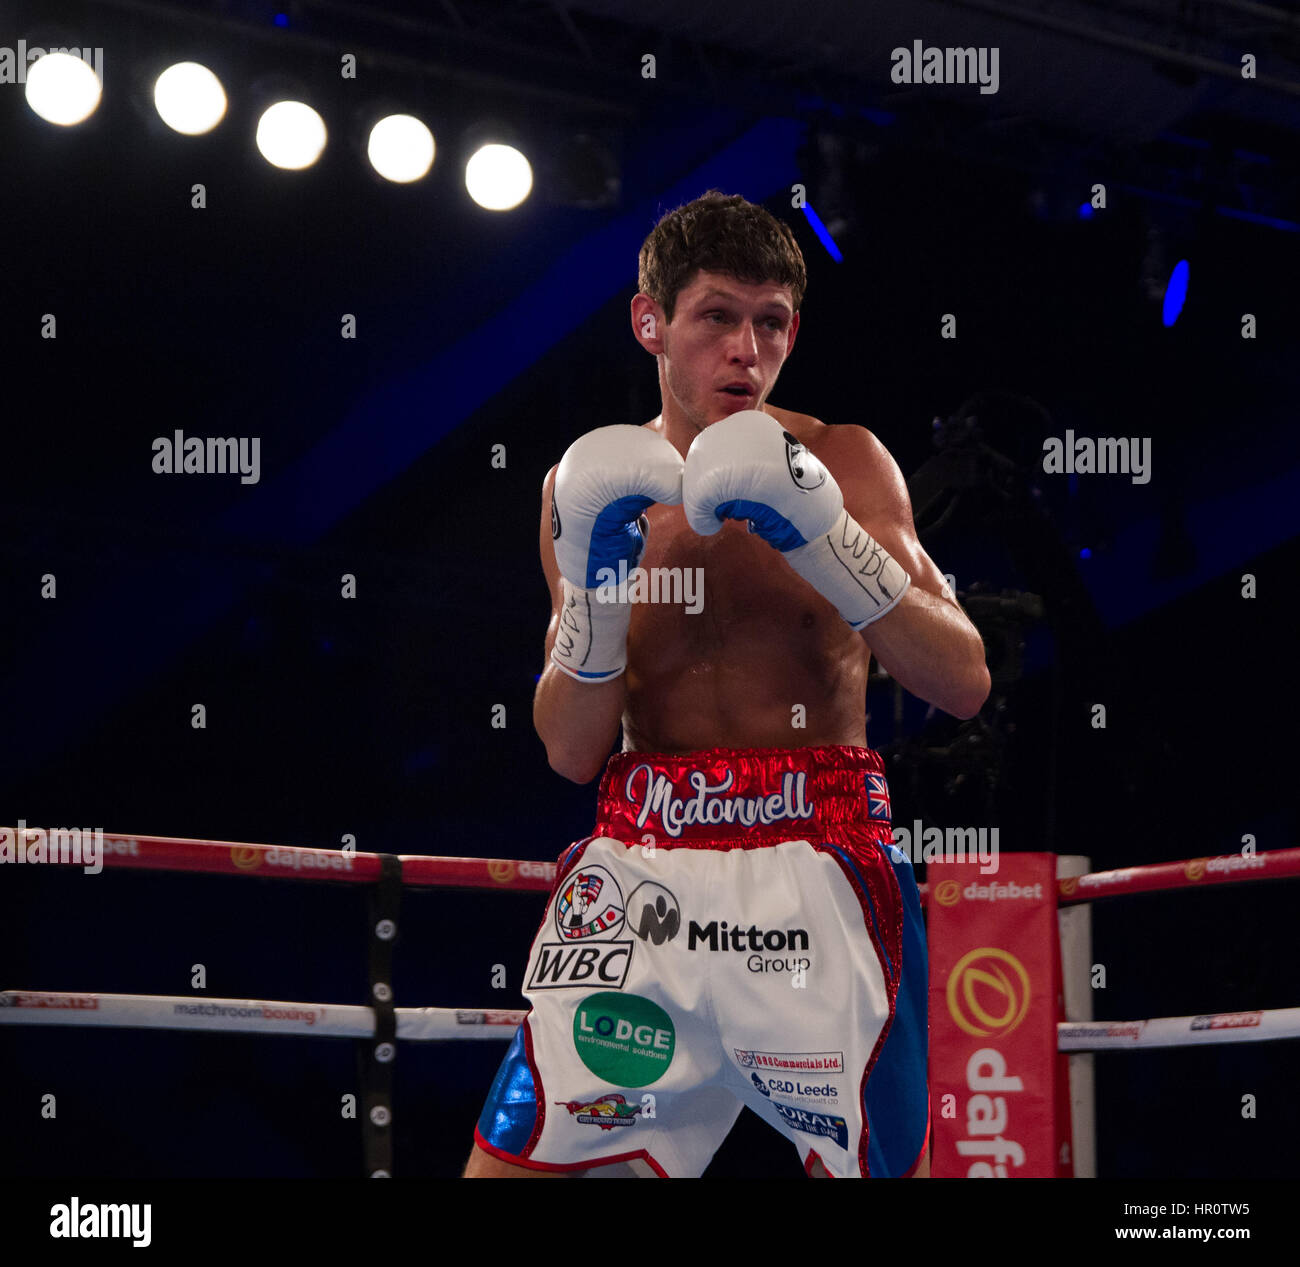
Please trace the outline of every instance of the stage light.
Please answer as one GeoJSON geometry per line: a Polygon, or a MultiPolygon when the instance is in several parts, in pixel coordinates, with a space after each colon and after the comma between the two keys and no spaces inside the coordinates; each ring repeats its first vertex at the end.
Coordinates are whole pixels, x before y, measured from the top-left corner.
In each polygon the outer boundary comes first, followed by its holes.
{"type": "Polygon", "coordinates": [[[26,100],[33,112],[46,121],[59,126],[71,126],[84,122],[98,107],[102,94],[102,84],[94,69],[80,58],[67,53],[55,52],[39,57],[26,72],[26,100]]]}
{"type": "Polygon", "coordinates": [[[1183,258],[1175,265],[1165,289],[1162,310],[1162,323],[1167,328],[1172,327],[1181,313],[1186,299],[1189,277],[1189,262],[1183,258]]]}
{"type": "Polygon", "coordinates": [[[259,118],[256,134],[256,144],[259,151],[268,162],[277,167],[288,170],[301,170],[315,163],[326,145],[327,133],[323,119],[314,109],[302,102],[281,100],[269,107],[259,118]]]}
{"type": "Polygon", "coordinates": [[[159,115],[170,128],[183,135],[196,136],[211,131],[224,117],[227,106],[226,95],[218,78],[211,70],[195,62],[181,62],[168,67],[155,82],[153,93],[155,107],[159,115]]]}
{"type": "Polygon", "coordinates": [[[837,262],[842,262],[843,257],[841,252],[830,232],[810,204],[806,202],[802,209],[807,221],[831,258],[837,262]]]}
{"type": "Polygon", "coordinates": [[[515,208],[527,198],[532,188],[533,180],[531,166],[523,154],[512,146],[494,143],[482,145],[467,162],[465,170],[465,186],[471,198],[484,209],[501,211],[515,208]]]}
{"type": "Polygon", "coordinates": [[[408,114],[394,114],[379,120],[370,131],[367,147],[367,155],[376,172],[386,179],[398,183],[410,183],[423,178],[433,165],[436,149],[435,140],[430,130],[422,121],[408,114]]]}

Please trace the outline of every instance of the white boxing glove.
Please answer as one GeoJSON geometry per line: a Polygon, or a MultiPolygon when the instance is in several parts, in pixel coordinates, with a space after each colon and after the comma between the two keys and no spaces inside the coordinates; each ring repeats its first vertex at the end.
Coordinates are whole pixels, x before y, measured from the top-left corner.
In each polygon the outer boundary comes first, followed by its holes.
{"type": "Polygon", "coordinates": [[[564,594],[552,659],[561,670],[578,681],[597,682],[613,679],[626,668],[626,640],[631,615],[624,582],[644,552],[646,527],[643,511],[654,502],[672,506],[681,502],[682,458],[670,442],[642,426],[610,425],[584,434],[567,449],[557,470],[552,501],[552,536],[564,594]]]}
{"type": "Polygon", "coordinates": [[[683,501],[688,523],[700,535],[716,534],[725,519],[748,519],[751,529],[783,554],[792,569],[832,603],[853,629],[859,630],[893,609],[912,582],[906,571],[847,513],[839,486],[824,465],[772,417],[760,410],[738,412],[709,425],[696,437],[687,454],[683,477],[683,501]]]}

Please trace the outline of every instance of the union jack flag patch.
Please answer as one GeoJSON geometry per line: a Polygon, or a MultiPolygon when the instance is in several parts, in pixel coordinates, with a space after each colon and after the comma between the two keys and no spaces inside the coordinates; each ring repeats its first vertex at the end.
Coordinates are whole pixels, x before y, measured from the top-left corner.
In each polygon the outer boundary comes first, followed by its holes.
{"type": "Polygon", "coordinates": [[[889,821],[891,816],[891,803],[886,780],[883,775],[869,773],[865,774],[865,787],[867,794],[869,815],[872,819],[889,821]]]}

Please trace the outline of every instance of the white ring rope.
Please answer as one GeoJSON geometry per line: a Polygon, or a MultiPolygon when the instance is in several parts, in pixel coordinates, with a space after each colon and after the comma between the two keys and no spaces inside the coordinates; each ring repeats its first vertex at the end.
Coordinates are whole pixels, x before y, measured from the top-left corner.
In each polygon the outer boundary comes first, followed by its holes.
{"type": "MultiPolygon", "coordinates": [[[[203,997],[19,991],[0,991],[0,1024],[65,1025],[287,1034],[364,1038],[375,1036],[374,1010],[364,1006],[203,997]]],[[[470,1039],[509,1040],[526,1013],[507,1009],[396,1008],[398,1040],[425,1041],[470,1039]]]]}
{"type": "MultiPolygon", "coordinates": [[[[0,991],[0,1024],[63,1025],[310,1035],[359,1038],[374,1037],[374,1012],[366,1006],[202,997],[18,991],[0,991]]],[[[1131,1050],[1138,1047],[1161,1048],[1300,1038],[1300,1007],[1116,1022],[1096,1021],[1057,1024],[1058,1050],[1066,1052],[1131,1050]]],[[[508,1040],[527,1013],[519,1009],[396,1008],[398,1039],[406,1041],[475,1040],[508,1040]]]]}
{"type": "Polygon", "coordinates": [[[1161,1048],[1274,1040],[1300,1037],[1300,1008],[1279,1009],[1158,1018],[1125,1022],[1094,1021],[1058,1024],[1058,1050],[1067,1052],[1128,1050],[1140,1047],[1161,1048]]]}

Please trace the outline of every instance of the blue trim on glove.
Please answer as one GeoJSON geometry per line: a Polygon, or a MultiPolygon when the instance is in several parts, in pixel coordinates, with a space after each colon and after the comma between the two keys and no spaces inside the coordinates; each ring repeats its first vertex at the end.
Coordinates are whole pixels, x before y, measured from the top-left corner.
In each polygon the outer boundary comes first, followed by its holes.
{"type": "Polygon", "coordinates": [[[766,504],[738,499],[718,504],[714,511],[718,518],[749,519],[752,530],[781,552],[786,552],[807,544],[806,540],[790,521],[766,504]]]}
{"type": "Polygon", "coordinates": [[[634,568],[645,548],[645,540],[637,521],[644,510],[653,503],[653,498],[641,495],[629,495],[612,502],[601,511],[594,521],[588,548],[586,582],[586,589],[596,588],[600,583],[597,578],[600,571],[607,568],[617,573],[619,563],[625,560],[629,571],[634,568]]]}

